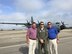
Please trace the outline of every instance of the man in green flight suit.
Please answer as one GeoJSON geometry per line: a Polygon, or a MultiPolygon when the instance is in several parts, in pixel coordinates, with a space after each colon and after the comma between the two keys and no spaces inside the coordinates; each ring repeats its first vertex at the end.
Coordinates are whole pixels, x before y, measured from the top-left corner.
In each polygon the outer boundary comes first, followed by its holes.
{"type": "Polygon", "coordinates": [[[47,32],[47,28],[44,27],[44,22],[40,22],[40,26],[37,30],[37,34],[38,42],[38,54],[42,54],[42,49],[44,49],[44,53],[47,54],[48,54],[47,45],[47,36],[48,38],[47,34],[48,36],[47,32]]]}

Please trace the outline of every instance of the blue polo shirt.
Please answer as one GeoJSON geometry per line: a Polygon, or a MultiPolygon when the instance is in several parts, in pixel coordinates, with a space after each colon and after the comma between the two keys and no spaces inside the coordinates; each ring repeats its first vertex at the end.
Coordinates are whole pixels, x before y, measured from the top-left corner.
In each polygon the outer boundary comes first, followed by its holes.
{"type": "Polygon", "coordinates": [[[55,39],[57,36],[58,32],[56,27],[50,27],[52,28],[48,28],[48,38],[51,39],[55,39]]]}

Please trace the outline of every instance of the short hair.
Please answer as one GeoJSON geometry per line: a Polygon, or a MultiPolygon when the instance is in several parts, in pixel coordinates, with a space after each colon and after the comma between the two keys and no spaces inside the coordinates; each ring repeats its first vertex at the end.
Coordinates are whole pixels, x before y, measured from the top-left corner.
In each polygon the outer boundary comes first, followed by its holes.
{"type": "Polygon", "coordinates": [[[41,21],[40,24],[45,22],[41,21]]]}
{"type": "Polygon", "coordinates": [[[53,23],[49,21],[47,24],[51,23],[51,24],[53,23]]]}
{"type": "Polygon", "coordinates": [[[36,24],[36,22],[32,22],[32,26],[34,24],[36,24]]]}

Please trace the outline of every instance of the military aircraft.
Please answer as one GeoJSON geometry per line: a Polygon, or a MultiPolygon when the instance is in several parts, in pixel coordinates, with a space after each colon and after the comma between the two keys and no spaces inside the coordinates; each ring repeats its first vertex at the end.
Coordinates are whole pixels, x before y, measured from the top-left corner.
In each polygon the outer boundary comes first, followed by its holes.
{"type": "MultiPolygon", "coordinates": [[[[0,24],[14,24],[14,25],[25,25],[27,28],[30,28],[31,27],[31,25],[35,21],[33,20],[33,16],[31,16],[31,21],[30,22],[27,20],[27,23],[6,23],[6,22],[0,22],[0,24]]],[[[56,23],[54,23],[54,26],[56,26],[58,28],[58,31],[65,29],[66,27],[65,25],[64,22],[61,21],[61,24],[60,24],[60,22],[56,22],[56,23]],[[61,25],[62,24],[62,25],[61,25]]],[[[39,26],[40,22],[38,21],[38,23],[37,23],[37,28],[39,26]]],[[[45,24],[45,27],[47,27],[47,25],[45,24]]]]}

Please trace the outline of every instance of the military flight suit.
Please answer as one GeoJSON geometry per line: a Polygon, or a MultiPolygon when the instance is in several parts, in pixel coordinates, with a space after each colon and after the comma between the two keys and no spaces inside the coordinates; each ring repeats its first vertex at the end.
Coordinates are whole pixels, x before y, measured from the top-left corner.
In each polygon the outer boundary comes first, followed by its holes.
{"type": "Polygon", "coordinates": [[[45,27],[42,31],[39,27],[37,30],[37,32],[38,44],[38,54],[42,54],[42,47],[44,49],[44,53],[47,54],[48,54],[47,45],[48,41],[47,43],[48,38],[47,40],[48,36],[47,29],[45,27]],[[43,39],[44,43],[42,43],[41,44],[40,39],[43,39]]]}

